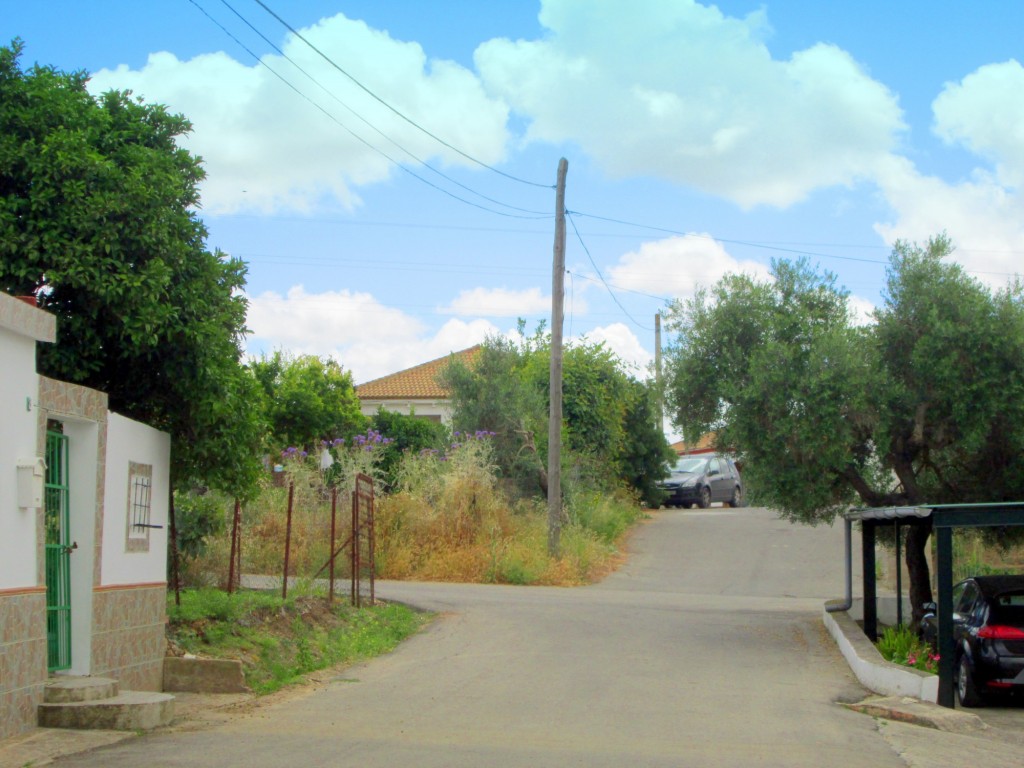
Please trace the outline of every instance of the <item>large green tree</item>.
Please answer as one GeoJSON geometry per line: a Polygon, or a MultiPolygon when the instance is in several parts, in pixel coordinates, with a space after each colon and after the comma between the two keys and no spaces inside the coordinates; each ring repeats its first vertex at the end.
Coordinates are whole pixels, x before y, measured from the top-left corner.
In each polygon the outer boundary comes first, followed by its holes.
{"type": "Polygon", "coordinates": [[[259,395],[239,363],[246,311],[244,263],[205,248],[206,230],[197,215],[198,183],[204,176],[200,160],[178,145],[178,139],[192,129],[187,119],[114,90],[95,98],[86,91],[87,74],[37,66],[24,71],[20,65],[21,42],[16,39],[10,47],[0,47],[0,289],[13,294],[35,295],[40,306],[58,316],[57,343],[40,349],[39,366],[43,374],[107,391],[112,409],[171,433],[176,481],[200,480],[239,494],[251,489],[259,472],[258,447],[263,433],[259,410],[251,400],[259,395]]]}
{"type": "MultiPolygon", "coordinates": [[[[794,520],[814,524],[829,521],[848,507],[996,501],[1024,498],[1024,302],[1019,284],[994,294],[948,259],[953,249],[944,235],[919,246],[899,241],[893,249],[883,303],[869,325],[856,326],[844,291],[830,274],[820,274],[804,262],[775,262],[771,280],[759,281],[744,275],[729,275],[685,304],[676,302],[669,310],[669,327],[679,335],[669,351],[668,397],[675,422],[688,439],[715,430],[719,445],[737,451],[744,460],[747,483],[762,502],[794,520]]],[[[925,525],[909,532],[906,553],[915,618],[932,595],[925,548],[931,529],[925,525]]]]}
{"type": "Polygon", "coordinates": [[[329,441],[339,437],[348,438],[366,428],[367,420],[362,414],[350,372],[344,370],[336,360],[312,355],[293,356],[276,350],[272,355],[265,355],[249,362],[249,370],[264,392],[272,439],[277,448],[292,446],[313,449],[322,441],[329,441]]]}
{"type": "MultiPolygon", "coordinates": [[[[655,483],[668,473],[668,463],[674,455],[658,427],[649,387],[628,375],[617,357],[602,344],[583,341],[567,346],[563,359],[563,444],[567,467],[587,482],[629,485],[651,504],[659,500],[655,483]]],[[[454,425],[457,430],[492,430],[497,464],[525,490],[547,491],[547,432],[548,428],[550,340],[541,328],[533,337],[522,336],[517,343],[503,338],[489,338],[471,367],[455,362],[443,374],[455,406],[454,425]]]]}

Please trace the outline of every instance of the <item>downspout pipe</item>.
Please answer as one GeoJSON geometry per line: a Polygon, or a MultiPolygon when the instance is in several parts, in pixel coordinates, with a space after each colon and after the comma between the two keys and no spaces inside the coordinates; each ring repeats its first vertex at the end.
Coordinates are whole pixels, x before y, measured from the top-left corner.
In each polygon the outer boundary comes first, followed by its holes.
{"type": "Polygon", "coordinates": [[[825,609],[827,613],[845,612],[851,608],[853,603],[852,586],[852,519],[845,518],[845,597],[842,602],[834,600],[827,603],[825,609]]]}

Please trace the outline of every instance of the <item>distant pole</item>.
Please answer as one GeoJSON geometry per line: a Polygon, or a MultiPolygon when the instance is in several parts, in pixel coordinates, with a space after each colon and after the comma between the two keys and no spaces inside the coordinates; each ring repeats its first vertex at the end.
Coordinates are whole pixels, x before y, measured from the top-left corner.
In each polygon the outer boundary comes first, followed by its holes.
{"type": "Polygon", "coordinates": [[[662,369],[661,356],[662,352],[661,335],[661,317],[660,312],[655,314],[655,374],[656,396],[656,408],[657,428],[659,432],[664,433],[664,428],[662,376],[662,369]]]}
{"type": "Polygon", "coordinates": [[[558,557],[560,553],[560,536],[562,520],[561,479],[561,453],[563,333],[565,253],[565,186],[568,164],[566,158],[561,158],[558,166],[555,210],[555,230],[552,284],[552,307],[550,373],[549,381],[550,399],[548,453],[548,549],[550,557],[558,557]]]}

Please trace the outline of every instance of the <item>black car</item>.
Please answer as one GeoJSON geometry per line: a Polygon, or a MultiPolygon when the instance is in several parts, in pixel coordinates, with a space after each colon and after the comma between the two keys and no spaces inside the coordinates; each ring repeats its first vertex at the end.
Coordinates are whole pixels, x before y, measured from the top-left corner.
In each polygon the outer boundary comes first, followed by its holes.
{"type": "Polygon", "coordinates": [[[739,471],[731,458],[720,455],[694,455],[680,457],[672,468],[670,476],[657,484],[666,494],[665,506],[670,506],[690,508],[695,504],[702,508],[707,508],[713,501],[725,502],[736,508],[743,505],[743,491],[739,471]]]}
{"type": "MultiPolygon", "coordinates": [[[[1024,575],[1006,576],[977,576],[958,583],[952,592],[954,634],[956,653],[954,668],[957,696],[963,707],[979,706],[992,694],[1024,691],[1024,575]]],[[[926,606],[931,610],[922,620],[922,636],[933,644],[937,639],[937,619],[934,613],[934,604],[926,606]]]]}

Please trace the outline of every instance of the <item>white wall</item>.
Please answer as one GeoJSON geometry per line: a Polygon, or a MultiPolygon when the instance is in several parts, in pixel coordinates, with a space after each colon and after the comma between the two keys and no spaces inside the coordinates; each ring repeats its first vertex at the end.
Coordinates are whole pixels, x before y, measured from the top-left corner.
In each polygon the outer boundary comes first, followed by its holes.
{"type": "Polygon", "coordinates": [[[166,562],[168,535],[168,513],[170,442],[169,435],[117,414],[110,412],[108,421],[101,577],[101,586],[161,583],[167,580],[166,562]],[[150,523],[163,527],[149,529],[149,546],[147,552],[129,552],[127,546],[129,462],[153,466],[150,523]]]}
{"type": "Polygon", "coordinates": [[[418,417],[430,418],[434,420],[438,419],[446,425],[450,426],[452,419],[452,410],[450,401],[438,400],[416,400],[412,399],[398,400],[379,400],[367,399],[361,401],[361,412],[364,416],[371,417],[382,407],[387,411],[408,415],[413,414],[418,417]]]}
{"type": "Polygon", "coordinates": [[[36,527],[38,509],[18,507],[17,466],[19,460],[37,457],[38,379],[35,369],[35,338],[0,325],[0,365],[4,369],[0,379],[0,532],[0,589],[38,586],[37,568],[36,527]]]}

